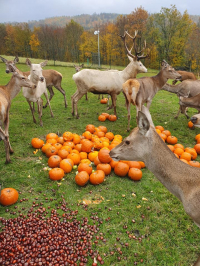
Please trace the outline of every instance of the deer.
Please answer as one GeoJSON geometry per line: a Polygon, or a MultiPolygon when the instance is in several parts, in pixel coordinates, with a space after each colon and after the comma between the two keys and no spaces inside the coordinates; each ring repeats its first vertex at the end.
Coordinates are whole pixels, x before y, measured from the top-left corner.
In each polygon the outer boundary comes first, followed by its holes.
{"type": "Polygon", "coordinates": [[[143,104],[146,103],[147,105],[148,110],[155,95],[158,91],[162,89],[163,85],[167,82],[168,79],[180,78],[180,74],[175,71],[173,67],[171,67],[164,59],[161,64],[161,69],[159,73],[155,76],[149,77],[144,77],[136,79],[128,79],[122,86],[126,102],[126,106],[128,113],[128,124],[127,131],[130,131],[130,119],[131,121],[130,107],[131,103],[136,106],[136,108],[137,112],[142,110],[141,109],[143,104]]]}
{"type": "MultiPolygon", "coordinates": [[[[50,94],[49,100],[50,102],[54,95],[53,86],[59,91],[63,94],[64,100],[65,108],[67,108],[67,103],[65,91],[63,89],[61,85],[62,79],[62,74],[59,72],[55,70],[51,69],[47,70],[42,70],[42,73],[46,81],[46,85],[48,90],[50,94]]],[[[19,62],[19,58],[17,56],[13,59],[15,60],[8,60],[0,56],[0,58],[6,65],[6,73],[8,73],[10,72],[8,66],[10,65],[14,66],[19,62]]],[[[28,72],[22,72],[24,76],[28,77],[30,75],[30,71],[26,71],[28,72]]],[[[46,108],[48,104],[47,101],[43,108],[46,108]]]]}
{"type": "MultiPolygon", "coordinates": [[[[185,97],[193,97],[200,93],[200,80],[185,80],[180,83],[176,85],[171,85],[167,83],[162,87],[162,90],[177,94],[178,97],[182,96],[185,97]]],[[[177,115],[173,118],[177,119],[180,113],[184,114],[187,118],[188,120],[189,116],[187,114],[187,108],[180,100],[179,103],[179,109],[177,115]]]]}
{"type": "MultiPolygon", "coordinates": [[[[200,228],[200,169],[189,165],[183,162],[174,155],[156,132],[149,110],[146,106],[142,106],[142,110],[137,113],[137,127],[133,129],[129,136],[128,136],[118,145],[110,151],[110,157],[116,161],[122,160],[133,161],[143,161],[147,167],[155,176],[168,190],[170,192],[182,202],[185,212],[189,215],[196,225],[200,228]]],[[[195,265],[200,266],[200,256],[195,265]]]]}
{"type": "Polygon", "coordinates": [[[26,89],[30,88],[33,92],[36,87],[31,81],[20,73],[15,67],[9,66],[9,72],[13,73],[11,78],[7,85],[1,85],[0,88],[0,137],[4,142],[6,155],[6,159],[5,163],[11,163],[10,154],[14,153],[14,151],[11,146],[9,138],[9,111],[11,106],[11,102],[13,98],[17,96],[17,95],[20,91],[22,86],[26,89]]]}
{"type": "Polygon", "coordinates": [[[177,71],[181,76],[181,78],[177,78],[174,80],[173,80],[172,84],[174,85],[179,81],[181,82],[188,79],[195,80],[197,80],[196,76],[191,72],[183,71],[177,71]]]}
{"type": "Polygon", "coordinates": [[[91,92],[95,94],[108,94],[111,96],[112,104],[108,109],[114,108],[114,113],[116,116],[116,104],[117,96],[122,90],[122,85],[127,79],[131,78],[135,78],[138,73],[146,73],[147,69],[140,60],[149,56],[145,54],[140,55],[146,47],[146,41],[144,47],[141,51],[137,51],[135,41],[137,35],[137,31],[135,31],[135,36],[133,37],[125,31],[124,35],[119,35],[124,43],[125,49],[126,49],[128,58],[130,62],[124,70],[120,71],[117,70],[113,71],[107,70],[109,71],[103,71],[91,69],[85,69],[73,75],[73,80],[75,81],[77,89],[75,93],[71,96],[72,108],[72,115],[79,119],[77,106],[78,102],[82,97],[82,96],[88,92],[91,92]],[[126,38],[128,34],[133,41],[133,45],[135,49],[135,55],[133,55],[127,47],[126,42],[126,38]]]}
{"type": "Polygon", "coordinates": [[[44,67],[47,63],[47,61],[45,61],[39,64],[32,64],[30,60],[27,57],[26,62],[26,63],[30,68],[30,75],[27,77],[36,85],[36,89],[35,90],[22,88],[22,92],[28,103],[30,107],[32,114],[33,118],[33,122],[36,123],[36,119],[35,119],[33,107],[32,108],[31,102],[36,102],[38,107],[38,111],[40,122],[40,126],[43,126],[42,118],[42,109],[43,101],[41,97],[44,94],[50,109],[51,117],[53,117],[53,113],[51,107],[50,102],[48,98],[48,94],[47,92],[45,79],[43,76],[42,71],[42,67],[44,67]]]}

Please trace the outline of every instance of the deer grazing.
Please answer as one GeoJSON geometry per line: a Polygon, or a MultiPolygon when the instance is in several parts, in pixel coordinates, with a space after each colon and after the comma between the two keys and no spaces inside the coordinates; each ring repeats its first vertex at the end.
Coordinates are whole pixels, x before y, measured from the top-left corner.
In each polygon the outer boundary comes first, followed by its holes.
{"type": "MultiPolygon", "coordinates": [[[[192,219],[199,228],[200,226],[200,169],[187,164],[178,159],[171,151],[156,132],[148,109],[144,105],[141,111],[138,112],[137,123],[137,128],[133,129],[129,136],[125,138],[122,142],[110,151],[110,155],[113,160],[142,161],[144,162],[146,166],[165,187],[182,202],[185,211],[192,219]]],[[[200,256],[195,265],[200,266],[200,256]]]]}
{"type": "MultiPolygon", "coordinates": [[[[184,81],[176,85],[171,85],[167,83],[162,87],[162,90],[177,94],[178,97],[182,96],[185,97],[193,97],[200,93],[200,80],[184,80],[184,81]]],[[[187,108],[180,100],[179,102],[179,106],[180,104],[179,110],[175,118],[178,118],[180,112],[185,115],[188,119],[189,117],[187,114],[187,108]]]]}
{"type": "Polygon", "coordinates": [[[10,163],[10,155],[14,152],[11,146],[9,139],[9,111],[11,106],[11,102],[14,97],[20,92],[22,86],[26,87],[24,89],[31,88],[29,89],[34,90],[36,86],[27,78],[23,76],[20,72],[19,73],[15,67],[9,66],[9,71],[13,73],[12,77],[7,85],[1,85],[0,88],[0,137],[4,142],[6,154],[6,163],[10,163]],[[3,130],[2,125],[4,125],[4,129],[3,130]]]}
{"type": "Polygon", "coordinates": [[[77,106],[78,102],[87,92],[91,92],[95,94],[108,94],[111,96],[112,104],[108,109],[114,108],[114,113],[116,116],[116,104],[117,96],[122,90],[122,85],[127,79],[131,78],[135,78],[138,73],[143,73],[147,72],[146,67],[141,63],[140,59],[145,58],[148,56],[143,54],[139,56],[139,55],[146,47],[146,42],[143,49],[139,53],[136,49],[135,38],[136,40],[137,31],[134,37],[130,36],[126,31],[124,36],[120,36],[124,43],[130,63],[128,65],[124,70],[120,71],[114,70],[116,71],[104,71],[89,69],[85,69],[73,75],[73,80],[75,81],[77,88],[76,92],[71,96],[72,104],[72,114],[79,118],[77,106]],[[125,39],[128,34],[133,41],[134,46],[135,50],[135,55],[131,54],[131,50],[128,50],[125,39]]]}
{"type": "Polygon", "coordinates": [[[172,84],[174,85],[179,81],[181,82],[188,79],[195,80],[197,80],[196,76],[191,72],[183,71],[177,71],[181,76],[181,78],[177,78],[174,80],[173,80],[172,84]]]}
{"type": "MultiPolygon", "coordinates": [[[[63,90],[61,85],[62,79],[62,74],[59,72],[52,69],[48,69],[50,70],[42,70],[42,73],[46,81],[46,85],[48,90],[50,94],[49,100],[50,102],[54,95],[53,86],[59,91],[63,94],[64,98],[65,109],[67,107],[67,103],[65,91],[63,90]]],[[[18,57],[17,56],[13,59],[15,60],[8,60],[0,56],[0,58],[6,65],[6,73],[9,73],[9,65],[15,66],[19,61],[18,57]]],[[[28,72],[23,72],[23,75],[27,77],[30,75],[30,71],[26,71],[28,72]]],[[[46,101],[46,105],[45,103],[44,108],[46,108],[48,103],[46,101]]]]}
{"type": "Polygon", "coordinates": [[[154,96],[163,86],[167,81],[169,79],[180,78],[180,74],[179,74],[164,60],[163,60],[160,71],[156,76],[148,77],[144,77],[137,79],[130,79],[126,81],[123,85],[123,93],[125,97],[127,110],[128,112],[128,126],[127,131],[131,130],[130,129],[130,121],[131,117],[130,112],[130,107],[131,103],[136,106],[137,112],[142,110],[141,109],[143,104],[145,103],[147,104],[147,108],[149,109],[154,96]]]}
{"type": "Polygon", "coordinates": [[[22,92],[24,96],[29,104],[32,114],[33,118],[33,122],[36,123],[36,119],[35,119],[33,107],[32,108],[31,102],[36,102],[38,107],[38,111],[40,122],[40,126],[43,126],[43,123],[41,118],[42,116],[42,111],[43,101],[41,97],[44,94],[50,109],[51,116],[53,117],[53,113],[51,107],[50,102],[48,98],[48,94],[47,92],[45,79],[42,74],[42,67],[44,67],[47,63],[47,61],[43,62],[39,64],[32,64],[30,60],[28,59],[26,59],[26,63],[30,68],[30,75],[28,78],[36,85],[36,89],[35,90],[22,88],[22,92]]]}

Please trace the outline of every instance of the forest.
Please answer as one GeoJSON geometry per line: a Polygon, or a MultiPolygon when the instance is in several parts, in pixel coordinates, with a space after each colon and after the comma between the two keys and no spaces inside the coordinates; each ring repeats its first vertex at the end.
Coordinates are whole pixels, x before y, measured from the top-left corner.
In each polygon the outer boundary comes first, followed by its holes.
{"type": "MultiPolygon", "coordinates": [[[[100,59],[101,65],[116,66],[124,66],[129,62],[126,53],[123,42],[119,35],[124,35],[125,30],[133,37],[136,30],[138,31],[136,45],[137,43],[137,50],[143,49],[145,39],[146,41],[146,48],[144,52],[149,54],[149,57],[145,59],[145,66],[149,68],[159,69],[161,61],[164,59],[177,69],[192,71],[199,75],[200,65],[200,19],[196,16],[194,21],[186,10],[182,15],[174,4],[169,8],[162,7],[159,13],[149,14],[144,8],[140,7],[133,10],[130,14],[124,15],[102,15],[99,20],[94,17],[90,18],[86,16],[78,21],[72,18],[65,24],[55,23],[56,18],[47,20],[46,23],[30,23],[0,24],[0,54],[26,57],[33,58],[39,58],[57,61],[80,63],[92,62],[92,58],[98,51],[98,36],[99,38],[100,59]],[[99,30],[99,36],[93,34],[95,30],[99,30]]],[[[127,44],[130,50],[133,44],[129,37],[127,44]]]]}

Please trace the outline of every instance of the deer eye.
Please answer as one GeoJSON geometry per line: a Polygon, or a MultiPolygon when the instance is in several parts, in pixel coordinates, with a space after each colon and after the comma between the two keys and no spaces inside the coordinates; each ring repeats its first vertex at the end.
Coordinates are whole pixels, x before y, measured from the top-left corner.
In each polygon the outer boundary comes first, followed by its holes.
{"type": "Polygon", "coordinates": [[[130,143],[130,141],[126,140],[125,142],[128,146],[130,143]]]}

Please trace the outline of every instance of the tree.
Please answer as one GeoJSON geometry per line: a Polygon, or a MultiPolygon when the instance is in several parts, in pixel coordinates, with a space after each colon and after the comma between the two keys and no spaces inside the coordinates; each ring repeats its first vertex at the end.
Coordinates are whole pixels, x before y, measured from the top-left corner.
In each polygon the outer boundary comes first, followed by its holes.
{"type": "Polygon", "coordinates": [[[0,41],[1,39],[0,44],[0,52],[1,54],[5,54],[6,53],[6,49],[5,40],[6,42],[5,38],[7,33],[6,32],[6,28],[5,24],[0,24],[0,41]]]}

